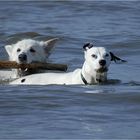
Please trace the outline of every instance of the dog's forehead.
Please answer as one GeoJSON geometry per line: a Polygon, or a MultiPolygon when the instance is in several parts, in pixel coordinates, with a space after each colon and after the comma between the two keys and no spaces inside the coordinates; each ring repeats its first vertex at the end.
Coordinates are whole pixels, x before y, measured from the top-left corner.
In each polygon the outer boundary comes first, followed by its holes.
{"type": "Polygon", "coordinates": [[[94,47],[90,49],[89,48],[88,53],[93,54],[100,54],[101,55],[106,53],[107,52],[106,48],[102,47],[94,47]]]}
{"type": "Polygon", "coordinates": [[[16,44],[16,48],[20,48],[18,47],[25,49],[27,49],[31,47],[35,47],[38,46],[38,42],[33,40],[29,40],[31,39],[27,40],[24,40],[20,41],[16,44]]]}

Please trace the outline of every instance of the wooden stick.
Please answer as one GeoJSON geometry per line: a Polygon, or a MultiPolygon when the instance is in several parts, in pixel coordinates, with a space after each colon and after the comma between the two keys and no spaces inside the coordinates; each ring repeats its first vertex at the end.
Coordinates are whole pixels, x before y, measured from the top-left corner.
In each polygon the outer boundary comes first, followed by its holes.
{"type": "Polygon", "coordinates": [[[52,63],[54,64],[50,63],[42,63],[38,62],[29,64],[19,64],[14,61],[0,61],[0,69],[12,69],[10,68],[16,69],[20,68],[23,69],[27,69],[25,68],[32,69],[40,69],[53,70],[66,71],[67,69],[67,65],[63,64],[56,64],[52,63]]]}

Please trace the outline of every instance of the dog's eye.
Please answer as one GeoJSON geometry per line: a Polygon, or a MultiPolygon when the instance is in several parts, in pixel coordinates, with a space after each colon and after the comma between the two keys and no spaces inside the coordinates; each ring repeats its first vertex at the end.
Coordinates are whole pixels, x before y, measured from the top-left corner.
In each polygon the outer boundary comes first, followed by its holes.
{"type": "Polygon", "coordinates": [[[109,54],[105,54],[105,57],[109,57],[109,54]]]}
{"type": "Polygon", "coordinates": [[[97,55],[94,54],[90,55],[94,58],[97,58],[97,55]]]}
{"type": "Polygon", "coordinates": [[[22,50],[18,48],[17,51],[18,52],[20,52],[22,50]]]}
{"type": "Polygon", "coordinates": [[[36,51],[32,48],[31,47],[30,52],[35,53],[36,51]]]}

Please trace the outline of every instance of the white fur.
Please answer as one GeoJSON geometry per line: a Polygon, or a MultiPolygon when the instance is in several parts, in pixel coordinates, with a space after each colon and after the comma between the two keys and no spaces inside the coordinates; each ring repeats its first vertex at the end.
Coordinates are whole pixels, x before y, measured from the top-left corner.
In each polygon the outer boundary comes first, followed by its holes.
{"type": "MultiPolygon", "coordinates": [[[[53,38],[55,39],[51,39],[47,41],[38,41],[30,39],[25,39],[20,41],[15,44],[5,46],[5,48],[9,56],[9,60],[12,61],[16,61],[18,63],[31,63],[35,61],[40,62],[46,62],[46,57],[47,59],[54,47],[54,45],[57,40],[57,38],[53,38]],[[26,55],[27,59],[22,61],[19,58],[20,55],[26,55]]],[[[18,70],[14,71],[16,72],[16,76],[19,77],[24,73],[24,69],[23,71],[18,69],[18,70]],[[19,70],[21,73],[21,75],[19,75],[19,70]]]]}
{"type": "Polygon", "coordinates": [[[109,66],[111,62],[111,56],[109,52],[103,47],[89,47],[91,48],[86,47],[85,50],[85,61],[81,69],[77,69],[72,72],[66,73],[47,73],[35,74],[23,77],[16,80],[10,83],[11,84],[37,85],[42,85],[57,84],[61,85],[65,84],[67,85],[80,84],[84,84],[84,83],[81,77],[81,72],[88,84],[94,84],[100,82],[98,81],[99,79],[102,83],[103,82],[107,80],[107,71],[100,71],[104,68],[108,69],[109,66]],[[106,62],[105,66],[103,68],[99,63],[100,60],[105,60],[106,62]]]}

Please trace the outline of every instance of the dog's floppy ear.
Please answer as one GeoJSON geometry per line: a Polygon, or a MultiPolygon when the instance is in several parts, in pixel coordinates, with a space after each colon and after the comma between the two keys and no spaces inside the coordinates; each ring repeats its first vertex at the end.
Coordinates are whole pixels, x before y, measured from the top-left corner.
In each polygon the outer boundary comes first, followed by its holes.
{"type": "Polygon", "coordinates": [[[52,39],[51,39],[47,41],[45,41],[45,44],[44,49],[47,55],[49,55],[53,50],[55,48],[54,45],[58,40],[58,38],[54,38],[52,39]]]}
{"type": "Polygon", "coordinates": [[[84,50],[86,51],[94,46],[93,45],[92,43],[85,43],[83,47],[84,50]]]}
{"type": "Polygon", "coordinates": [[[128,62],[126,60],[122,60],[122,59],[116,56],[111,52],[110,53],[111,57],[111,61],[114,61],[116,63],[123,63],[128,62]]]}
{"type": "Polygon", "coordinates": [[[10,56],[12,51],[13,47],[12,45],[6,45],[5,48],[9,56],[10,56]]]}

